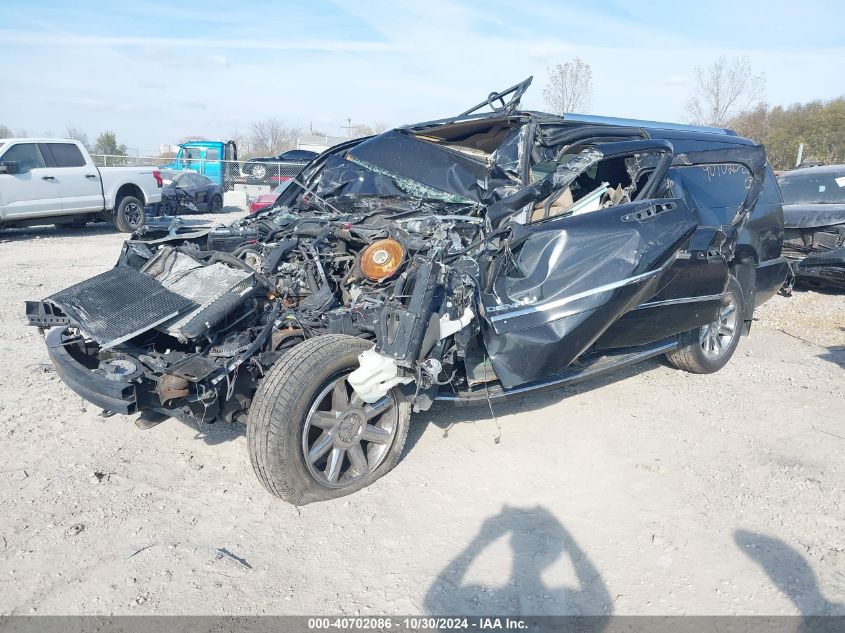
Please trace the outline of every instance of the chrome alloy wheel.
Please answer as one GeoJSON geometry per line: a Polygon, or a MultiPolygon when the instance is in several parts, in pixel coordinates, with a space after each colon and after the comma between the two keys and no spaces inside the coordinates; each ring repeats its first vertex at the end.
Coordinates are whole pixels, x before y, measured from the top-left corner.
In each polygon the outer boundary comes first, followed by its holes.
{"type": "Polygon", "coordinates": [[[717,360],[729,350],[734,339],[738,334],[737,311],[737,305],[731,293],[724,299],[717,318],[714,322],[701,327],[699,339],[702,350],[705,356],[712,360],[717,360]]]}
{"type": "Polygon", "coordinates": [[[336,489],[348,487],[376,469],[384,460],[395,438],[398,421],[398,408],[392,395],[388,394],[373,404],[364,403],[356,394],[352,393],[344,375],[328,385],[317,397],[308,413],[302,435],[302,452],[309,472],[320,484],[336,489]]]}

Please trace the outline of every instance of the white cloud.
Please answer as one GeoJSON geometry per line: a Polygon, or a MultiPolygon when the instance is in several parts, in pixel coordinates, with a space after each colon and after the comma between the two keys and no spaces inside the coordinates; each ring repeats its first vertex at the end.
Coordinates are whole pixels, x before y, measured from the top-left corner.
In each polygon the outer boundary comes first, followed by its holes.
{"type": "Polygon", "coordinates": [[[687,76],[683,74],[673,74],[664,78],[661,83],[666,86],[678,86],[686,84],[689,80],[687,76]]]}
{"type": "MultiPolygon", "coordinates": [[[[71,120],[93,136],[107,128],[116,130],[123,143],[149,149],[201,130],[220,138],[247,129],[252,121],[272,116],[331,134],[340,134],[348,116],[356,123],[384,122],[395,125],[456,114],[484,98],[492,90],[507,87],[533,73],[535,82],[522,104],[540,110],[547,67],[577,55],[594,66],[594,113],[647,119],[682,120],[693,67],[707,64],[720,55],[749,55],[754,68],[767,73],[769,102],[784,103],[837,96],[843,87],[830,79],[830,69],[845,65],[845,47],[780,51],[759,48],[727,50],[708,41],[706,32],[691,40],[620,16],[594,14],[598,9],[568,6],[566,11],[553,11],[533,0],[524,0],[519,9],[528,28],[513,24],[495,0],[475,7],[437,0],[429,2],[341,2],[345,18],[361,26],[357,32],[316,28],[287,34],[263,28],[246,38],[240,22],[223,37],[104,36],[26,24],[26,30],[0,29],[0,45],[4,50],[2,108],[5,125],[33,129],[60,128],[71,120]]],[[[182,11],[169,12],[158,5],[163,15],[177,21],[182,11]]]]}

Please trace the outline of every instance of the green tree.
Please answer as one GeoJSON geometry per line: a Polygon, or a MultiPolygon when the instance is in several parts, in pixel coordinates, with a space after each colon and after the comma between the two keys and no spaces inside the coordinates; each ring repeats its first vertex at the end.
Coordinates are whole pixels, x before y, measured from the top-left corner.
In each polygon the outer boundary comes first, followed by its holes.
{"type": "Polygon", "coordinates": [[[765,145],[770,163],[776,171],[794,168],[800,144],[804,144],[804,159],[820,161],[829,164],[845,162],[845,96],[827,102],[815,101],[803,104],[794,104],[786,107],[780,106],[770,107],[762,103],[755,108],[741,113],[731,122],[731,126],[739,133],[765,145]]]}
{"type": "Polygon", "coordinates": [[[109,158],[104,161],[100,158],[96,159],[98,163],[103,162],[109,165],[120,165],[125,164],[125,160],[111,158],[111,156],[127,156],[127,148],[125,144],[118,144],[115,133],[109,131],[105,131],[98,136],[91,151],[92,154],[100,154],[109,155],[109,158]]]}

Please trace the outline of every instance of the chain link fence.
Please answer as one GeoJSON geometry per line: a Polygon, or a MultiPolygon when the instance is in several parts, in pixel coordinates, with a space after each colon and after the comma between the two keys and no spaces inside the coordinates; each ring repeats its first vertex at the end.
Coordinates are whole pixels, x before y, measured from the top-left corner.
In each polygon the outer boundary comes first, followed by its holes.
{"type": "MultiPolygon", "coordinates": [[[[308,163],[304,162],[268,162],[249,159],[242,161],[221,160],[179,159],[183,166],[178,167],[174,171],[190,170],[201,174],[222,185],[225,191],[235,190],[248,186],[268,187],[272,188],[285,181],[297,176],[308,163]]],[[[92,158],[98,167],[108,167],[148,165],[164,170],[170,168],[174,161],[173,157],[128,156],[123,155],[91,154],[92,158]]]]}

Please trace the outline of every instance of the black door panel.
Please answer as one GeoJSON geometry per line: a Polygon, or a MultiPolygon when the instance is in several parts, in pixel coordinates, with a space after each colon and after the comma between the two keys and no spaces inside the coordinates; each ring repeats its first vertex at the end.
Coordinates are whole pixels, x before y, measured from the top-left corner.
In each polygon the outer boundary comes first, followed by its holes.
{"type": "Polygon", "coordinates": [[[696,227],[695,214],[680,200],[648,200],[624,204],[575,216],[562,217],[519,228],[511,243],[512,255],[510,261],[501,267],[490,293],[481,293],[485,319],[484,340],[498,377],[507,388],[562,370],[589,347],[620,316],[652,297],[666,284],[676,254],[686,247],[696,227]]]}
{"type": "Polygon", "coordinates": [[[576,313],[533,327],[511,331],[505,334],[497,334],[487,320],[483,322],[482,333],[486,348],[497,377],[506,389],[549,376],[563,370],[592,345],[619,316],[633,309],[654,293],[660,282],[660,274],[611,290],[597,308],[576,313]]]}
{"type": "Polygon", "coordinates": [[[722,300],[721,294],[694,298],[663,301],[650,300],[625,314],[609,327],[595,343],[595,349],[610,349],[637,346],[661,340],[667,337],[688,331],[714,321],[718,313],[722,300]]]}

